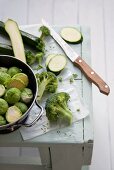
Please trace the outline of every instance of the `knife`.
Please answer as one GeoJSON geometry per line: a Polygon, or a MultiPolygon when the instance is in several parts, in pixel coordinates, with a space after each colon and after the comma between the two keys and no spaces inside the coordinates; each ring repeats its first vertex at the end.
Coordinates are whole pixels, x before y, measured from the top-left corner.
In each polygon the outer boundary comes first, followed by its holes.
{"type": "Polygon", "coordinates": [[[109,87],[99,75],[84,61],[80,55],[79,55],[64,41],[54,30],[43,18],[42,20],[42,24],[47,27],[50,31],[51,36],[52,36],[61,47],[64,51],[68,57],[73,63],[75,65],[83,72],[90,82],[94,83],[99,89],[101,93],[106,94],[104,95],[108,95],[110,93],[110,89],[109,87]]]}

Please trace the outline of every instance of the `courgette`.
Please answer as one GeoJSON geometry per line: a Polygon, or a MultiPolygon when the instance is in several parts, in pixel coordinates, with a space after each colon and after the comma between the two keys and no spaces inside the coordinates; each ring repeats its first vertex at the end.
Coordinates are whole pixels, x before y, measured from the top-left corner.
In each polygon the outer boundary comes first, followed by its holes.
{"type": "Polygon", "coordinates": [[[83,41],[83,37],[80,31],[75,28],[71,27],[65,27],[61,30],[60,34],[61,36],[66,42],[71,43],[77,44],[82,42],[83,41]]]}
{"type": "MultiPolygon", "coordinates": [[[[21,30],[20,30],[23,41],[25,44],[30,46],[35,49],[36,49],[36,43],[37,45],[36,41],[37,37],[33,35],[28,33],[21,30]]],[[[7,37],[8,39],[9,37],[9,36],[6,31],[5,29],[5,25],[4,22],[0,21],[0,34],[1,34],[7,37]]]]}
{"type": "Polygon", "coordinates": [[[11,46],[9,45],[0,43],[0,54],[9,55],[13,55],[13,50],[11,46]]]}
{"type": "Polygon", "coordinates": [[[49,54],[46,59],[45,65],[46,65],[47,68],[49,61],[57,54],[49,54]]]}
{"type": "Polygon", "coordinates": [[[59,55],[55,55],[52,59],[51,58],[48,64],[48,68],[49,70],[57,75],[58,74],[64,69],[67,63],[66,57],[64,55],[58,54],[59,55]]]}
{"type": "Polygon", "coordinates": [[[14,54],[16,58],[17,58],[25,63],[26,63],[26,59],[25,54],[24,47],[21,35],[19,30],[18,25],[16,22],[10,19],[8,19],[5,23],[5,29],[6,31],[9,35],[13,49],[14,54]]]}

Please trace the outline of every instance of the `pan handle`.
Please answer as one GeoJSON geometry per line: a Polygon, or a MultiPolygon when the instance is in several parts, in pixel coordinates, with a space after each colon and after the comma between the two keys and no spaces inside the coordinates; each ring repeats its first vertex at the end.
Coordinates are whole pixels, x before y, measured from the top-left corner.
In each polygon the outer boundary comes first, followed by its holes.
{"type": "Polygon", "coordinates": [[[36,105],[40,108],[40,112],[36,118],[30,123],[25,123],[21,124],[24,125],[26,127],[30,127],[34,125],[41,117],[43,113],[43,107],[38,104],[37,100],[35,100],[36,105]]]}

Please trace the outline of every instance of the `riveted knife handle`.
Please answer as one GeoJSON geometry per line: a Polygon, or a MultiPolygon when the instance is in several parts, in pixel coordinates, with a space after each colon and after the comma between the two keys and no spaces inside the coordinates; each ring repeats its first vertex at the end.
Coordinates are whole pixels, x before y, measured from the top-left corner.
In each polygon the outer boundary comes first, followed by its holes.
{"type": "Polygon", "coordinates": [[[99,88],[100,92],[106,95],[108,95],[110,92],[110,88],[109,87],[97,73],[93,70],[92,69],[80,56],[74,61],[74,63],[85,75],[89,80],[90,81],[93,83],[99,88]]]}

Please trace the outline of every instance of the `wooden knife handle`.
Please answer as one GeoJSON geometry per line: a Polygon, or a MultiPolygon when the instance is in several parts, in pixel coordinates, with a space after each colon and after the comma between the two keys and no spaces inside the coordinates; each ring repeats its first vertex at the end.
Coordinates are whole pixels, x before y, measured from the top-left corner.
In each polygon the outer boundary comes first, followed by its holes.
{"type": "Polygon", "coordinates": [[[98,87],[101,93],[108,95],[110,92],[110,88],[109,87],[97,73],[93,70],[92,69],[83,59],[79,56],[74,62],[75,65],[84,73],[86,77],[98,87]]]}

